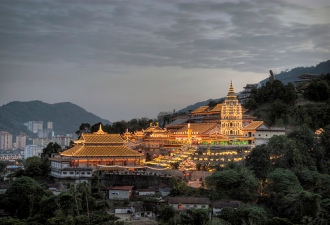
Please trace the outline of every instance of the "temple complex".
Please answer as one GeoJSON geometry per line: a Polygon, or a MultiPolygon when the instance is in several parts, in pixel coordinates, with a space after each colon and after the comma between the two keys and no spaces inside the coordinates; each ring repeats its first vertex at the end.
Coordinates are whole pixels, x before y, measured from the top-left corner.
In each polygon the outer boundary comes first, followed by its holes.
{"type": "Polygon", "coordinates": [[[160,149],[164,150],[163,153],[170,152],[170,158],[158,157],[154,163],[147,162],[149,165],[153,164],[166,165],[166,162],[171,163],[184,160],[192,160],[198,164],[219,165],[223,166],[230,161],[241,162],[256,144],[266,143],[272,135],[280,135],[285,134],[285,129],[271,128],[266,126],[263,121],[255,121],[256,117],[249,115],[238,99],[231,81],[229,87],[229,91],[223,102],[221,102],[213,106],[201,106],[187,115],[178,117],[164,128],[160,128],[158,124],[154,125],[151,124],[149,128],[141,132],[127,133],[123,135],[129,140],[133,141],[140,140],[141,146],[147,151],[160,154],[160,149]]]}
{"type": "Polygon", "coordinates": [[[103,131],[101,125],[98,131],[93,133],[83,133],[75,143],[73,147],[50,158],[51,164],[51,175],[61,181],[76,182],[90,179],[94,170],[101,170],[112,171],[125,170],[124,174],[136,170],[166,170],[171,168],[171,164],[181,163],[179,169],[196,168],[192,165],[202,165],[205,170],[214,166],[224,166],[229,162],[242,162],[256,144],[266,143],[270,137],[286,133],[284,129],[274,129],[267,126],[261,121],[256,121],[254,117],[250,116],[238,100],[231,81],[228,93],[224,101],[213,106],[202,106],[183,117],[177,118],[165,128],[161,128],[158,123],[150,123],[149,127],[140,131],[129,132],[128,130],[122,134],[109,134],[103,131]],[[147,154],[155,160],[146,162],[147,154]]]}
{"type": "Polygon", "coordinates": [[[92,176],[92,172],[97,169],[101,170],[104,169],[114,169],[123,168],[130,169],[141,168],[145,161],[144,155],[125,146],[124,141],[120,134],[109,134],[103,131],[101,125],[98,131],[93,133],[83,133],[79,139],[74,143],[74,147],[55,155],[50,159],[51,165],[51,176],[61,179],[72,180],[77,180],[81,181],[86,180],[92,176]]]}

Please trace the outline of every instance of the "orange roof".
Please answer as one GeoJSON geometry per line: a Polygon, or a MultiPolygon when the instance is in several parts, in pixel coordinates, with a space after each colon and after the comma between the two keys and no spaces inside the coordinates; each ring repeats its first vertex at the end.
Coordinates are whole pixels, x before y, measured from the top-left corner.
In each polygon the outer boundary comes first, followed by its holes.
{"type": "Polygon", "coordinates": [[[91,143],[95,144],[96,143],[104,144],[105,143],[123,143],[123,140],[120,134],[111,134],[103,133],[105,134],[87,133],[83,133],[80,139],[81,140],[86,144],[91,143]]]}
{"type": "MultiPolygon", "coordinates": [[[[202,134],[215,127],[216,126],[218,126],[218,124],[214,123],[191,123],[190,126],[191,131],[194,132],[198,132],[198,134],[202,134]]],[[[179,134],[181,132],[187,132],[188,130],[188,125],[187,123],[184,127],[175,132],[177,134],[179,134]]]]}
{"type": "Polygon", "coordinates": [[[192,113],[199,113],[203,112],[208,108],[210,107],[208,106],[202,106],[198,108],[191,112],[192,113]]]}
{"type": "Polygon", "coordinates": [[[212,112],[221,112],[222,106],[224,104],[220,103],[216,105],[211,111],[212,112]]]}
{"type": "Polygon", "coordinates": [[[135,156],[142,156],[143,154],[137,152],[127,147],[123,146],[90,146],[78,145],[65,151],[60,153],[61,156],[74,156],[78,157],[91,156],[97,156],[99,157],[104,156],[102,157],[110,156],[114,157],[115,156],[123,156],[128,157],[135,156]]]}
{"type": "Polygon", "coordinates": [[[263,121],[252,121],[251,123],[244,127],[243,126],[243,130],[254,130],[258,128],[259,126],[263,124],[263,121]]]}

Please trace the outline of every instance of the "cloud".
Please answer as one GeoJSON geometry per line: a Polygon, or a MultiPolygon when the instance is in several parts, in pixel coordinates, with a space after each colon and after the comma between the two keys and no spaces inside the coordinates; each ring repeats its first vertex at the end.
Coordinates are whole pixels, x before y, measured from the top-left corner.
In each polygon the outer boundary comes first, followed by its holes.
{"type": "MultiPolygon", "coordinates": [[[[182,82],[183,77],[190,82],[193,89],[198,90],[198,81],[192,81],[205,74],[214,74],[209,70],[218,70],[222,77],[224,71],[234,76],[230,71],[255,77],[271,69],[278,71],[296,66],[313,65],[329,59],[330,47],[330,27],[327,10],[330,6],[328,1],[318,0],[311,3],[292,0],[265,1],[261,0],[227,0],[223,1],[209,0],[184,0],[172,1],[152,0],[126,1],[84,0],[80,1],[68,0],[2,0],[0,4],[0,65],[2,69],[0,89],[4,92],[12,85],[22,84],[18,79],[26,78],[30,82],[36,82],[41,85],[50,81],[58,85],[62,92],[59,97],[73,95],[76,102],[82,92],[70,93],[70,87],[53,78],[61,79],[86,89],[89,85],[104,87],[101,92],[105,95],[116,96],[115,92],[125,88],[128,94],[135,97],[134,102],[144,98],[151,102],[157,101],[149,95],[153,86],[163,83],[173,88],[172,95],[163,90],[158,96],[168,95],[171,100],[179,100],[177,93],[181,93],[179,85],[172,85],[162,78],[167,72],[174,73],[170,76],[173,82],[182,82]],[[143,80],[154,81],[151,86],[143,80]],[[105,84],[109,86],[115,91],[104,88],[105,84]],[[176,71],[168,68],[176,68],[176,71]],[[145,73],[149,74],[147,79],[145,73]]],[[[194,100],[203,100],[204,93],[197,93],[194,100]]],[[[27,98],[38,95],[27,96],[27,90],[18,92],[27,98]]],[[[121,100],[129,104],[126,96],[121,95],[121,100]]],[[[21,96],[12,93],[11,98],[17,98],[21,96]]],[[[251,78],[250,82],[254,82],[257,78],[251,78]]],[[[56,90],[49,95],[55,96],[56,90]]]]}

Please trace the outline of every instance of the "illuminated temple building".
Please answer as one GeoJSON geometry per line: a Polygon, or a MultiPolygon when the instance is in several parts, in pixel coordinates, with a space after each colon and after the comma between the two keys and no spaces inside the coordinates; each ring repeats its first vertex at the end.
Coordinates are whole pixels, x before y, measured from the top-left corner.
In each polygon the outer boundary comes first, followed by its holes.
{"type": "MultiPolygon", "coordinates": [[[[255,145],[267,143],[270,138],[275,135],[285,135],[285,128],[272,128],[265,125],[263,121],[255,121],[256,117],[246,114],[248,110],[244,108],[238,100],[231,81],[228,93],[224,101],[213,106],[202,106],[194,110],[184,117],[181,116],[175,119],[163,129],[157,125],[151,125],[146,130],[138,131],[131,133],[127,132],[123,135],[127,138],[127,141],[140,142],[145,149],[157,153],[157,149],[159,149],[172,152],[171,154],[179,156],[181,153],[173,153],[184,149],[187,154],[181,158],[188,157],[187,159],[192,160],[196,163],[205,164],[221,165],[222,166],[231,161],[238,162],[242,161],[255,145]]],[[[167,160],[163,160],[165,164],[167,160]]]]}
{"type": "Polygon", "coordinates": [[[73,147],[50,158],[51,164],[51,176],[61,179],[74,180],[78,180],[80,181],[87,180],[92,176],[92,172],[97,169],[113,169],[120,168],[133,169],[142,167],[145,161],[144,155],[125,146],[122,138],[120,134],[109,134],[103,131],[100,125],[99,131],[92,133],[83,133],[79,139],[75,143],[73,147]]]}
{"type": "Polygon", "coordinates": [[[176,147],[181,144],[219,144],[234,145],[236,144],[255,145],[255,138],[254,136],[257,128],[263,124],[263,121],[254,121],[255,117],[248,115],[246,110],[237,99],[232,83],[230,83],[229,91],[224,101],[214,106],[202,106],[193,111],[184,118],[180,118],[175,120],[163,129],[156,124],[155,126],[151,125],[148,129],[131,133],[127,132],[123,135],[130,140],[143,142],[145,147],[150,150],[165,147],[169,147],[172,145],[176,147]]]}

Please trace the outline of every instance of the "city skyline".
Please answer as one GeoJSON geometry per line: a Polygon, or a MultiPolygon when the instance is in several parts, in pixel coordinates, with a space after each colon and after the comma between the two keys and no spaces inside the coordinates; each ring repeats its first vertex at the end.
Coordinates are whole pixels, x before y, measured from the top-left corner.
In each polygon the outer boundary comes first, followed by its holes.
{"type": "Polygon", "coordinates": [[[320,62],[328,60],[330,55],[330,20],[327,14],[330,8],[330,3],[325,0],[312,1],[282,0],[268,2],[257,0],[235,1],[153,1],[149,0],[133,1],[44,1],[37,0],[25,1],[13,1],[5,0],[0,2],[0,38],[1,42],[0,61],[1,65],[0,100],[1,105],[14,101],[25,101],[40,100],[48,103],[71,102],[94,114],[112,122],[144,117],[154,119],[160,111],[179,110],[197,102],[226,96],[231,79],[236,92],[241,91],[246,83],[255,83],[268,77],[270,68],[276,73],[299,66],[314,66],[320,62]]]}

